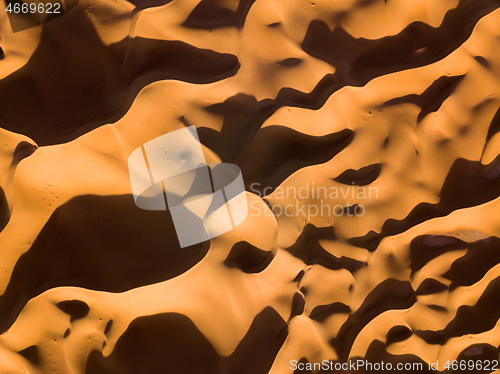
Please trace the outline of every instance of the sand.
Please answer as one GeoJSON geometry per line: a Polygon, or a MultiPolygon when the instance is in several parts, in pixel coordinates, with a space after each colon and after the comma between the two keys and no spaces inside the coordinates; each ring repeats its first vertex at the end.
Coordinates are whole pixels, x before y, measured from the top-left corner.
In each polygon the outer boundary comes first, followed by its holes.
{"type": "Polygon", "coordinates": [[[469,373],[500,372],[498,365],[479,371],[476,364],[499,359],[500,331],[500,80],[500,4],[497,0],[82,0],[66,14],[40,26],[13,33],[3,2],[0,9],[0,373],[115,374],[269,374],[337,372],[396,372],[398,363],[410,373],[443,373],[447,361],[465,360],[476,365],[469,373]],[[233,163],[242,170],[249,215],[237,228],[210,240],[181,249],[170,211],[146,211],[136,206],[129,177],[128,156],[145,142],[188,126],[196,126],[206,163],[233,163]],[[335,365],[357,360],[392,364],[394,370],[335,370],[335,365]]]}

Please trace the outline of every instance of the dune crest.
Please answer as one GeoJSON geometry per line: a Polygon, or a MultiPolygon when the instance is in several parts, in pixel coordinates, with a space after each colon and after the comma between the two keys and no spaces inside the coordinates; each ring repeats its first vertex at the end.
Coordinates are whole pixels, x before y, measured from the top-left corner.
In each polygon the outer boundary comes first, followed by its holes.
{"type": "MultiPolygon", "coordinates": [[[[71,11],[41,26],[13,33],[3,3],[0,7],[0,373],[143,374],[234,374],[350,372],[344,365],[357,360],[405,368],[407,372],[437,373],[454,360],[477,363],[498,364],[500,340],[500,134],[500,3],[496,0],[341,0],[80,0],[71,11]],[[129,175],[129,157],[136,151],[146,180],[153,168],[142,157],[144,144],[185,128],[196,134],[196,158],[205,165],[232,164],[239,171],[246,218],[200,243],[192,236],[179,243],[176,221],[167,203],[162,210],[141,209],[129,175]]],[[[190,161],[179,144],[171,164],[190,161]]],[[[206,186],[221,184],[207,167],[206,186]]],[[[170,154],[159,146],[158,160],[170,154]]],[[[174,194],[175,185],[157,191],[174,194]]],[[[355,372],[374,372],[365,366],[355,372]]]]}

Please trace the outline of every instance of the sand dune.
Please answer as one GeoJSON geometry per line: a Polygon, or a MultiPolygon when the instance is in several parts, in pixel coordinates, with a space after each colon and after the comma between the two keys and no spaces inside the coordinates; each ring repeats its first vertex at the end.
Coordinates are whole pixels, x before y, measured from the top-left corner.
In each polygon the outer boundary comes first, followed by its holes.
{"type": "Polygon", "coordinates": [[[40,26],[13,33],[3,2],[0,9],[0,373],[137,374],[150,373],[265,374],[340,372],[397,372],[426,373],[499,372],[500,321],[500,156],[500,3],[496,0],[134,0],[81,0],[70,12],[40,26]],[[135,205],[128,167],[129,155],[149,140],[195,125],[206,163],[232,163],[241,169],[249,216],[232,230],[203,243],[181,248],[172,211],[143,210],[135,205]],[[358,360],[393,365],[379,370],[362,367],[354,371],[341,365],[358,360]],[[454,360],[475,364],[474,368],[444,368],[454,360]]]}

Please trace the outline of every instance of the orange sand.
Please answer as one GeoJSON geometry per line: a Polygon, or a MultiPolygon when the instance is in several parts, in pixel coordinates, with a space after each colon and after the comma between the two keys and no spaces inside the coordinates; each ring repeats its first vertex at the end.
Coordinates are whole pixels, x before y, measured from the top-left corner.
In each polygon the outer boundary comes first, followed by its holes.
{"type": "Polygon", "coordinates": [[[13,34],[2,2],[0,14],[0,150],[0,373],[115,374],[278,374],[293,373],[290,362],[319,363],[326,359],[338,364],[362,357],[370,362],[423,363],[424,373],[431,373],[427,365],[438,361],[441,372],[447,360],[498,360],[500,340],[500,51],[500,3],[496,0],[82,0],[67,14],[41,26],[13,34]],[[207,162],[229,162],[240,166],[247,189],[249,215],[241,226],[206,243],[180,249],[169,211],[143,211],[134,205],[127,166],[128,155],[145,142],[188,125],[196,126],[207,162]]]}

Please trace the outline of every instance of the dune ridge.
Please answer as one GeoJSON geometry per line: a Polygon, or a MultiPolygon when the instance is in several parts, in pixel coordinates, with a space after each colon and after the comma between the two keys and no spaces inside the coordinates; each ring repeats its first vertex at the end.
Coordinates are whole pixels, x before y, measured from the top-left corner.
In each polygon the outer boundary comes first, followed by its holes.
{"type": "Polygon", "coordinates": [[[346,372],[350,370],[299,370],[326,360],[333,365],[360,359],[374,363],[421,364],[420,373],[444,372],[447,360],[499,360],[500,334],[500,217],[500,54],[500,2],[496,0],[413,0],[338,0],[147,0],[80,1],[70,12],[41,26],[12,33],[3,2],[0,11],[0,373],[140,374],[147,373],[265,374],[346,372]],[[232,162],[243,171],[249,215],[239,227],[207,242],[180,249],[170,211],[142,211],[135,204],[126,163],[131,152],[156,137],[194,124],[207,162],[232,162]]]}

